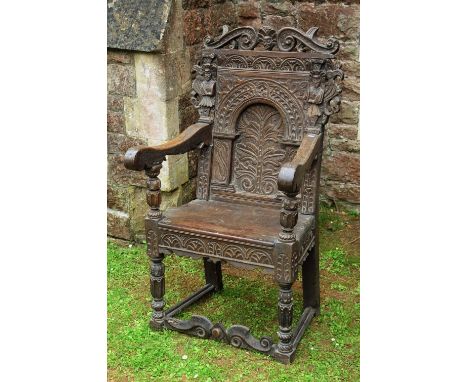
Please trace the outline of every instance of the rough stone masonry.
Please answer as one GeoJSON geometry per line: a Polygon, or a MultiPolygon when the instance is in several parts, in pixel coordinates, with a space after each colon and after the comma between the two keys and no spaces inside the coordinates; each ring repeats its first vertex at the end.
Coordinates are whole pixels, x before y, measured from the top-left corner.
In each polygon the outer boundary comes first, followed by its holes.
{"type": "MultiPolygon", "coordinates": [[[[203,40],[206,35],[218,36],[222,25],[233,27],[248,25],[256,27],[271,26],[277,29],[286,26],[294,26],[306,31],[312,26],[319,27],[319,36],[328,37],[332,35],[339,39],[341,46],[338,58],[345,72],[341,110],[331,118],[326,131],[321,182],[321,191],[323,199],[338,203],[359,206],[359,24],[359,1],[274,1],[184,0],[112,0],[108,5],[108,236],[127,240],[142,240],[144,236],[143,222],[146,211],[146,177],[123,167],[123,155],[129,147],[140,144],[158,144],[174,137],[185,128],[196,121],[197,112],[190,102],[191,78],[191,67],[198,59],[203,40]]],[[[190,154],[167,158],[162,173],[162,209],[187,202],[195,197],[197,154],[190,154]]]]}

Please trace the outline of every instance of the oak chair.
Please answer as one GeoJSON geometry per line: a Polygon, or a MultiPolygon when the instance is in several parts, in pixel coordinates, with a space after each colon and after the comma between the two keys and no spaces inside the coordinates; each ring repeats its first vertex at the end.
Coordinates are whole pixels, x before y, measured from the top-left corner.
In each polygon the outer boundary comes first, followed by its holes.
{"type": "Polygon", "coordinates": [[[316,37],[317,27],[305,32],[287,26],[277,31],[267,27],[257,30],[251,27],[242,27],[229,31],[225,25],[219,38],[206,37],[199,64],[194,66],[196,77],[193,82],[192,101],[199,113],[199,120],[174,139],[156,147],[139,147],[128,149],[125,158],[126,169],[145,171],[147,176],[147,201],[150,207],[145,222],[149,257],[151,262],[150,281],[153,311],[150,326],[155,329],[170,329],[196,336],[224,341],[236,347],[251,349],[270,355],[280,362],[290,363],[305,330],[320,308],[318,219],[320,170],[324,129],[330,115],[339,111],[341,89],[339,83],[344,74],[333,60],[340,44],[332,38],[324,42],[316,37]],[[176,319],[175,315],[207,294],[223,289],[221,261],[248,268],[260,267],[272,274],[279,287],[278,312],[278,344],[269,337],[255,338],[246,326],[235,325],[227,329],[203,316],[193,316],[188,320],[176,319]],[[166,156],[185,153],[191,150],[199,150],[197,198],[185,205],[160,212],[160,182],[158,175],[166,156]],[[165,310],[165,279],[164,256],[171,253],[203,259],[206,282],[204,287],[176,305],[165,310]],[[295,280],[302,266],[303,311],[297,327],[292,329],[292,285],[295,280]]]}

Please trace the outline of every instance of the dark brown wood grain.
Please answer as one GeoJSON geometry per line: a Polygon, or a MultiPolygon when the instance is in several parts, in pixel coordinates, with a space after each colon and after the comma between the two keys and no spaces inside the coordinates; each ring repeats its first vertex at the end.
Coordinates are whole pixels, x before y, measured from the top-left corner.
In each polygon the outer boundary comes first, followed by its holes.
{"type": "Polygon", "coordinates": [[[199,112],[199,120],[174,139],[159,146],[131,148],[125,156],[125,165],[129,170],[145,171],[148,176],[147,200],[150,207],[146,221],[148,252],[151,261],[152,327],[158,329],[165,328],[200,337],[223,341],[237,347],[255,350],[269,355],[283,363],[291,362],[304,332],[312,319],[320,310],[318,231],[317,227],[320,169],[324,131],[330,115],[339,111],[341,90],[339,83],[344,76],[334,58],[340,44],[333,37],[325,40],[318,37],[317,27],[305,32],[289,27],[281,29],[242,27],[230,31],[224,26],[222,35],[215,38],[207,37],[200,61],[194,67],[195,77],[192,86],[192,102],[199,112]],[[227,329],[203,316],[195,316],[185,321],[173,316],[208,294],[223,290],[221,262],[227,262],[240,267],[260,267],[272,274],[278,286],[278,344],[269,337],[256,338],[245,326],[235,325],[227,329]],[[167,155],[181,154],[201,147],[198,170],[197,199],[185,205],[161,211],[159,207],[161,202],[159,172],[167,155]],[[172,253],[204,260],[206,285],[176,305],[165,310],[164,294],[165,288],[164,256],[172,253]],[[292,327],[293,305],[291,288],[301,267],[304,293],[302,314],[296,328],[292,327]]]}

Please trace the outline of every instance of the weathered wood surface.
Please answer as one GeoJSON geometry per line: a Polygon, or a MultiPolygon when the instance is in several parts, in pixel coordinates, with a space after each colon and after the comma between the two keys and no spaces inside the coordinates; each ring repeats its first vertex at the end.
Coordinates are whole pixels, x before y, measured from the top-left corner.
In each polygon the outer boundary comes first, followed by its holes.
{"type": "Polygon", "coordinates": [[[283,363],[291,363],[299,342],[307,326],[320,309],[317,224],[320,169],[324,130],[330,116],[339,110],[341,89],[339,85],[343,73],[333,59],[340,46],[334,38],[323,40],[317,37],[317,27],[304,33],[294,28],[283,28],[278,31],[268,28],[241,27],[230,31],[225,27],[221,36],[206,39],[200,62],[194,68],[195,75],[191,100],[199,112],[200,120],[174,139],[160,146],[131,148],[126,154],[125,167],[136,171],[145,170],[148,176],[148,203],[150,207],[146,222],[148,251],[151,262],[151,286],[153,313],[151,324],[156,329],[167,328],[204,338],[222,340],[236,347],[253,349],[268,354],[283,363]],[[174,315],[206,295],[222,289],[221,259],[240,266],[261,267],[271,272],[278,285],[278,344],[273,343],[270,337],[255,338],[245,326],[237,325],[227,329],[202,316],[194,316],[188,320],[177,320],[174,315]],[[180,207],[160,211],[160,183],[158,175],[166,155],[180,154],[201,147],[198,172],[197,200],[180,207]],[[172,253],[204,259],[206,282],[205,287],[175,306],[164,311],[164,254],[172,253]],[[298,327],[292,328],[293,302],[291,288],[302,265],[304,294],[303,311],[298,327]]]}

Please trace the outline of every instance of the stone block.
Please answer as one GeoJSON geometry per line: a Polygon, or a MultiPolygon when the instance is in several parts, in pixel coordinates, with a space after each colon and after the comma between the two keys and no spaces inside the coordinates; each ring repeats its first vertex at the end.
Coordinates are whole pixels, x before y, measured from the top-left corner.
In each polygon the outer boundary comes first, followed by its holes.
{"type": "Polygon", "coordinates": [[[329,140],[329,146],[331,150],[337,151],[341,151],[355,153],[359,153],[360,149],[360,146],[358,141],[344,138],[339,139],[331,138],[329,140]]]}
{"type": "Polygon", "coordinates": [[[107,62],[109,63],[130,64],[133,62],[133,58],[131,54],[123,51],[118,51],[108,50],[107,55],[107,62]]]}
{"type": "Polygon", "coordinates": [[[136,92],[135,73],[135,68],[131,65],[112,64],[108,64],[107,69],[107,83],[108,93],[118,95],[129,96],[134,97],[136,92]]]}
{"type": "Polygon", "coordinates": [[[345,201],[351,203],[360,203],[360,186],[356,184],[345,183],[329,181],[326,181],[324,185],[321,188],[321,193],[326,195],[329,198],[335,200],[340,200],[345,201]]]}
{"type": "Polygon", "coordinates": [[[356,42],[345,42],[340,44],[340,49],[336,56],[339,61],[342,62],[348,61],[352,61],[358,64],[359,66],[359,44],[356,42]]]}
{"type": "Polygon", "coordinates": [[[297,9],[297,13],[298,27],[306,32],[311,27],[319,27],[319,36],[326,38],[333,36],[340,39],[341,41],[348,40],[356,41],[359,37],[359,7],[354,5],[350,6],[342,4],[334,4],[326,3],[322,4],[308,3],[301,3],[297,9]]]}
{"type": "Polygon", "coordinates": [[[357,126],[353,125],[339,124],[335,124],[329,123],[326,128],[327,134],[330,138],[356,140],[358,136],[358,130],[357,126]]]}
{"type": "Polygon", "coordinates": [[[356,124],[358,124],[359,120],[359,102],[353,101],[342,100],[339,113],[333,114],[330,118],[330,122],[333,123],[356,124]]]}
{"type": "Polygon", "coordinates": [[[190,9],[184,13],[184,29],[185,41],[187,45],[192,45],[197,44],[202,42],[206,34],[205,24],[204,19],[204,12],[199,9],[190,9]]]}
{"type": "Polygon", "coordinates": [[[360,79],[355,77],[347,76],[346,75],[344,81],[343,79],[342,87],[343,91],[342,96],[342,98],[348,101],[359,101],[360,99],[360,79]]]}
{"type": "Polygon", "coordinates": [[[123,134],[111,133],[107,133],[107,145],[108,143],[107,150],[108,154],[124,154],[131,147],[145,144],[145,142],[141,140],[129,137],[123,134]]]}
{"type": "Polygon", "coordinates": [[[190,93],[187,93],[179,97],[178,101],[179,117],[179,131],[182,132],[188,127],[193,124],[197,121],[199,116],[197,110],[191,102],[190,97],[191,99],[190,93]]]}
{"type": "Polygon", "coordinates": [[[182,190],[182,197],[181,204],[185,204],[188,203],[193,200],[196,199],[197,179],[193,178],[181,186],[182,190]]]}
{"type": "Polygon", "coordinates": [[[121,112],[108,111],[107,116],[107,131],[117,133],[124,133],[125,131],[125,119],[124,114],[120,113],[121,112]]]}
{"type": "Polygon", "coordinates": [[[144,222],[147,212],[149,208],[146,201],[146,188],[140,187],[130,187],[131,191],[129,194],[129,206],[130,226],[130,230],[133,238],[144,238],[145,234],[145,229],[144,222]]]}
{"type": "Polygon", "coordinates": [[[167,156],[165,161],[163,162],[163,166],[161,170],[159,178],[161,179],[161,190],[167,192],[172,191],[177,188],[182,184],[189,180],[188,175],[188,165],[187,154],[183,154],[179,155],[175,155],[167,156]]]}
{"type": "Polygon", "coordinates": [[[107,107],[108,111],[114,111],[123,113],[124,109],[124,104],[123,97],[121,96],[108,94],[107,99],[107,107]]]}
{"type": "Polygon", "coordinates": [[[210,0],[183,0],[182,2],[182,6],[184,10],[190,10],[200,8],[205,8],[209,6],[210,4],[210,0]]]}
{"type": "Polygon", "coordinates": [[[293,13],[294,8],[291,2],[287,1],[275,2],[263,1],[261,2],[262,12],[266,15],[289,16],[293,13]]]}
{"type": "Polygon", "coordinates": [[[322,178],[327,181],[335,181],[344,183],[349,182],[356,184],[359,184],[360,178],[360,164],[359,155],[344,152],[334,151],[330,151],[332,153],[324,152],[322,164],[322,178]]]}
{"type": "Polygon", "coordinates": [[[142,187],[146,187],[146,177],[143,171],[138,172],[126,169],[123,164],[124,155],[112,154],[108,155],[107,169],[108,173],[107,176],[108,182],[118,185],[133,185],[142,187]]]}
{"type": "Polygon", "coordinates": [[[341,69],[345,72],[345,77],[347,76],[360,78],[360,65],[359,61],[355,60],[339,60],[339,61],[341,65],[341,69]]]}
{"type": "Polygon", "coordinates": [[[121,186],[109,183],[107,185],[107,207],[110,209],[116,210],[124,212],[128,212],[129,210],[130,191],[128,186],[121,186]]]}
{"type": "Polygon", "coordinates": [[[217,36],[221,33],[221,29],[223,25],[227,25],[232,29],[238,25],[238,21],[237,14],[236,10],[232,2],[225,2],[225,3],[213,5],[209,7],[205,13],[204,17],[204,21],[206,28],[206,33],[212,36],[217,36]]]}
{"type": "Polygon", "coordinates": [[[187,153],[188,161],[188,174],[189,178],[193,178],[197,176],[198,167],[199,151],[200,150],[192,150],[187,153]]]}
{"type": "Polygon", "coordinates": [[[130,221],[129,216],[127,213],[111,209],[107,209],[107,234],[113,237],[126,240],[131,240],[130,226],[129,221],[130,221]]]}
{"type": "Polygon", "coordinates": [[[284,27],[294,27],[296,24],[295,20],[293,16],[285,16],[269,15],[265,17],[264,21],[264,25],[267,26],[271,27],[277,30],[278,30],[284,27]]]}
{"type": "Polygon", "coordinates": [[[245,1],[247,2],[242,2],[237,5],[238,14],[239,18],[246,19],[255,19],[260,17],[260,8],[258,2],[254,1],[245,1]]]}
{"type": "Polygon", "coordinates": [[[171,192],[162,192],[161,195],[161,202],[160,209],[163,211],[167,210],[168,208],[180,206],[182,203],[182,191],[181,187],[180,187],[175,190],[171,192]]]}

